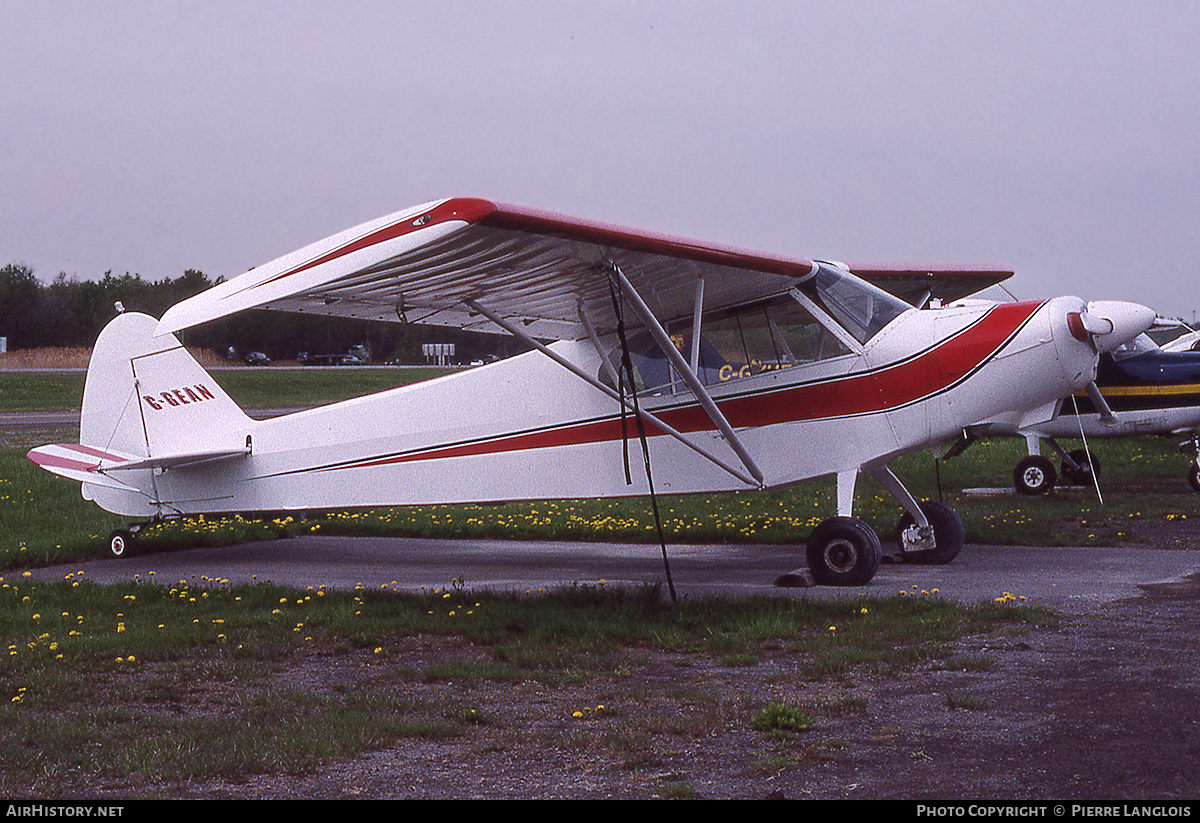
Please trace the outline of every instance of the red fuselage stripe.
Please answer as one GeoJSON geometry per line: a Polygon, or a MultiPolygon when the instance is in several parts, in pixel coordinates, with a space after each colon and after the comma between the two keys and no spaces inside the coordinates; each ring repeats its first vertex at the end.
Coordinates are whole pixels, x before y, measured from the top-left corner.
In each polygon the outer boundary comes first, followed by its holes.
{"type": "MultiPolygon", "coordinates": [[[[875,371],[767,392],[719,400],[719,407],[734,428],[880,413],[925,399],[949,389],[985,363],[1030,319],[1041,303],[1024,303],[999,305],[974,324],[911,359],[875,371]]],[[[596,443],[623,439],[636,433],[635,422],[617,416],[553,428],[375,458],[322,468],[322,471],[596,443]]],[[[700,407],[694,404],[655,413],[663,422],[684,433],[715,429],[714,425],[700,407]]],[[[665,434],[647,421],[646,432],[649,437],[665,434]]]]}

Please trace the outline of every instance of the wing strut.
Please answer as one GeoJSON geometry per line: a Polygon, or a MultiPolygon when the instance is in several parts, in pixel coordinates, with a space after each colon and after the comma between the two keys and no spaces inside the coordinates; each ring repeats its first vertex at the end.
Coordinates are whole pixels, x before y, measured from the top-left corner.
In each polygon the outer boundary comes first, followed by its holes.
{"type": "Polygon", "coordinates": [[[1086,386],[1086,391],[1096,410],[1099,414],[1099,418],[1102,423],[1109,424],[1117,423],[1117,419],[1106,400],[1101,393],[1095,380],[1093,380],[1086,386]]]}
{"type": "Polygon", "coordinates": [[[678,350],[667,333],[618,266],[611,264],[613,276],[617,279],[621,289],[663,352],[682,376],[697,400],[751,475],[755,478],[756,483],[761,489],[764,476],[688,362],[678,350]]]}
{"type": "Polygon", "coordinates": [[[552,350],[547,346],[528,335],[525,331],[489,310],[471,298],[463,302],[474,311],[478,312],[514,336],[536,349],[586,382],[617,401],[628,410],[635,411],[644,419],[665,433],[678,440],[713,463],[749,485],[762,487],[761,480],[752,478],[709,452],[699,447],[680,432],[662,421],[650,412],[633,406],[628,400],[552,350]]]}

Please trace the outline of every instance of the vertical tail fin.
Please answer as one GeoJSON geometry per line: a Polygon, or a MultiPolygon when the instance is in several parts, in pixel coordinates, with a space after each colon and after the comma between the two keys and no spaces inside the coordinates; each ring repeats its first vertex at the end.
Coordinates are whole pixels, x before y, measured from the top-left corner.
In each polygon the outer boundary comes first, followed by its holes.
{"type": "Polygon", "coordinates": [[[104,328],[95,344],[86,379],[82,409],[79,444],[51,444],[30,450],[28,458],[43,469],[82,482],[82,495],[110,512],[143,517],[162,514],[164,509],[179,511],[181,487],[160,476],[167,469],[188,471],[186,467],[249,455],[252,421],[172,335],[153,336],[159,322],[143,314],[121,314],[104,328]]]}
{"type": "Polygon", "coordinates": [[[52,444],[31,450],[27,457],[45,470],[82,482],[82,495],[107,511],[146,518],[179,508],[169,481],[164,491],[161,471],[249,454],[252,421],[172,335],[153,336],[159,322],[146,315],[130,313],[118,316],[105,327],[96,341],[86,378],[81,417],[79,444],[52,444]]]}
{"type": "Polygon", "coordinates": [[[100,334],[95,345],[86,380],[81,415],[80,443],[148,457],[233,447],[243,441],[250,419],[187,351],[174,335],[154,336],[158,321],[146,315],[126,312],[109,323],[100,334]]]}

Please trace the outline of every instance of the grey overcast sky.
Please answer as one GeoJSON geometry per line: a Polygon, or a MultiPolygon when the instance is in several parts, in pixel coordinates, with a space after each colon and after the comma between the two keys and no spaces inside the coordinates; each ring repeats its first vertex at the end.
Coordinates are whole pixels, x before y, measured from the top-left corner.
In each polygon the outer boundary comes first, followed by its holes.
{"type": "Polygon", "coordinates": [[[1088,299],[1134,299],[1190,321],[1200,306],[1200,4],[1190,0],[686,0],[542,0],[97,2],[0,0],[0,265],[22,262],[47,281],[61,273],[87,280],[127,271],[155,281],[193,268],[225,278],[363,221],[443,196],[477,196],[614,223],[789,255],[882,263],[975,263],[1013,267],[1012,292],[1025,299],[1072,293],[1088,299]]]}

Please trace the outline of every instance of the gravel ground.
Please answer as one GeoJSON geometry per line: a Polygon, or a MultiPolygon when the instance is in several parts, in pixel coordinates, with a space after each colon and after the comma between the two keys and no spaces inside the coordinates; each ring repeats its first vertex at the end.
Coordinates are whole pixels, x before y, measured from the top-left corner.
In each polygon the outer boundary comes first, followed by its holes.
{"type": "MultiPolygon", "coordinates": [[[[1200,798],[1200,653],[1194,638],[1200,610],[1200,579],[1149,588],[1142,595],[1016,638],[963,641],[960,654],[994,661],[987,671],[918,670],[898,678],[850,679],[826,685],[806,683],[795,660],[781,653],[748,666],[680,665],[680,656],[662,654],[638,661],[629,674],[590,680],[585,686],[548,688],[535,684],[454,686],[456,698],[476,704],[490,721],[458,739],[408,741],[303,775],[261,776],[244,781],[139,788],[168,797],[221,798],[637,799],[671,797],[748,799],[1151,800],[1200,798]],[[819,706],[817,726],[778,743],[769,739],[746,721],[765,699],[799,700],[819,706]]],[[[349,658],[293,677],[352,678],[358,663],[349,658]]],[[[462,653],[463,648],[423,649],[413,654],[462,653]]]]}
{"type": "MultiPolygon", "coordinates": [[[[931,665],[897,677],[853,676],[816,684],[808,681],[801,660],[782,651],[759,655],[752,665],[720,666],[707,656],[640,652],[621,670],[566,687],[477,681],[446,683],[413,678],[406,685],[415,701],[475,706],[484,720],[463,735],[444,739],[414,738],[303,774],[256,775],[243,779],[149,785],[83,785],[77,794],[92,799],[146,797],[213,799],[638,799],[678,797],[704,799],[1183,800],[1200,798],[1200,650],[1195,633],[1200,621],[1200,577],[1145,588],[1140,595],[1065,616],[1061,625],[1016,635],[964,638],[955,651],[960,659],[990,661],[988,667],[931,665]],[[770,699],[815,706],[815,727],[777,741],[750,726],[750,718],[770,699]]],[[[348,651],[310,659],[282,675],[307,688],[337,688],[380,673],[364,652],[348,651]]],[[[446,637],[421,640],[386,665],[420,671],[433,660],[488,654],[446,637]]],[[[1187,550],[1196,544],[1193,528],[1159,524],[1142,545],[1187,550]]]]}

